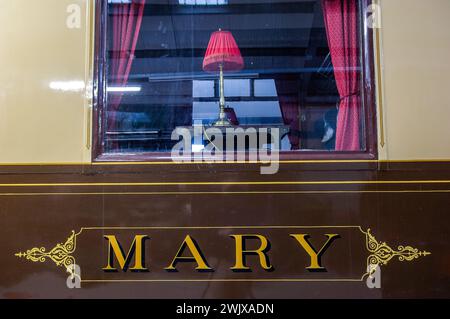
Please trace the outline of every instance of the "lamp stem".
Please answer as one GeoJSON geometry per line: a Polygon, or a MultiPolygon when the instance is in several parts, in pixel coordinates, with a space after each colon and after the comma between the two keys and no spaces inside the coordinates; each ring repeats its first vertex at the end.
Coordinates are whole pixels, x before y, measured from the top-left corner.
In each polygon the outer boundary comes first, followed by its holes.
{"type": "Polygon", "coordinates": [[[215,122],[214,126],[226,126],[230,125],[230,123],[226,117],[225,111],[226,101],[225,103],[224,88],[224,78],[223,65],[221,64],[219,65],[220,73],[220,79],[219,83],[220,99],[219,104],[220,108],[219,119],[215,122]]]}
{"type": "Polygon", "coordinates": [[[220,112],[221,114],[220,119],[222,119],[225,117],[222,117],[222,113],[224,113],[225,105],[224,86],[224,79],[223,66],[222,64],[219,66],[220,70],[220,85],[219,83],[220,89],[220,112]]]}

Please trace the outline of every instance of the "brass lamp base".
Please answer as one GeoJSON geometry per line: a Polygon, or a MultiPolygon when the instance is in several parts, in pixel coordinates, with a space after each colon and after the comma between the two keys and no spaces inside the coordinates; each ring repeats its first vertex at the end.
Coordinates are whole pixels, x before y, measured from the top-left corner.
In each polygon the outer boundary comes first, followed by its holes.
{"type": "Polygon", "coordinates": [[[227,119],[219,119],[215,121],[212,125],[217,127],[221,127],[230,126],[232,125],[230,121],[227,119]]]}

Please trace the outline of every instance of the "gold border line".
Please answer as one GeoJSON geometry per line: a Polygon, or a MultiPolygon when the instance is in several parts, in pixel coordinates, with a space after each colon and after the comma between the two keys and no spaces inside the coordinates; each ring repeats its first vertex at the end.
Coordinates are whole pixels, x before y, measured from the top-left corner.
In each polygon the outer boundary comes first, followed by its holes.
{"type": "Polygon", "coordinates": [[[134,183],[130,182],[121,182],[113,183],[115,182],[95,183],[12,183],[0,184],[0,187],[46,187],[50,186],[61,187],[72,187],[95,186],[103,186],[101,187],[110,186],[200,186],[223,185],[365,185],[400,184],[446,184],[450,183],[450,180],[389,180],[361,181],[356,180],[354,181],[275,181],[271,182],[255,181],[238,181],[222,182],[218,181],[212,182],[138,182],[134,183]]]}
{"type": "Polygon", "coordinates": [[[361,226],[353,225],[326,226],[313,226],[315,225],[307,226],[301,226],[297,225],[291,226],[284,226],[280,225],[276,226],[273,225],[269,226],[244,226],[239,226],[114,226],[82,227],[79,233],[75,234],[78,236],[85,230],[147,230],[186,230],[225,229],[292,229],[305,228],[312,229],[335,228],[340,228],[344,229],[349,228],[354,228],[359,230],[363,234],[367,234],[362,228],[361,226]]]}
{"type": "Polygon", "coordinates": [[[86,280],[82,279],[80,283],[120,283],[127,282],[131,283],[142,282],[361,282],[365,279],[302,279],[283,279],[278,279],[171,279],[163,280],[165,279],[145,280],[132,280],[128,279],[120,280],[121,279],[113,280],[96,280],[88,279],[86,280]]]}
{"type": "MultiPolygon", "coordinates": [[[[282,278],[254,279],[141,279],[143,280],[135,279],[82,279],[81,283],[127,283],[147,282],[151,283],[164,282],[293,282],[362,282],[367,274],[366,272],[360,279],[352,278],[346,278],[326,279],[322,278],[312,279],[301,278],[297,279],[282,278]]],[[[133,227],[104,227],[82,227],[77,236],[80,235],[83,231],[96,230],[177,230],[190,230],[221,229],[303,229],[323,229],[327,228],[342,229],[358,229],[364,236],[366,233],[361,226],[351,225],[341,225],[339,226],[164,226],[141,227],[137,226],[133,227]]]]}
{"type": "Polygon", "coordinates": [[[273,194],[278,195],[303,194],[371,194],[384,193],[388,194],[390,193],[394,194],[423,193],[450,193],[450,190],[446,189],[440,190],[378,190],[370,191],[366,190],[358,191],[359,190],[351,191],[308,191],[246,191],[238,192],[240,191],[220,192],[103,192],[87,192],[81,193],[77,192],[71,193],[56,192],[52,193],[0,193],[0,197],[16,196],[20,197],[23,196],[121,196],[125,195],[130,196],[134,195],[163,196],[176,195],[174,196],[191,195],[252,195],[265,194],[269,195],[273,194]]]}

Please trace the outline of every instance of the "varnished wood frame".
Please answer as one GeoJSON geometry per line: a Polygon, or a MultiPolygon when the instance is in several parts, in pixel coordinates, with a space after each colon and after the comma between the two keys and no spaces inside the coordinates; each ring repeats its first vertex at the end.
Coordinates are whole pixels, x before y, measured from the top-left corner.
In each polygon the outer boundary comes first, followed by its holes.
{"type": "MultiPolygon", "coordinates": [[[[376,101],[377,91],[375,73],[375,57],[374,50],[380,49],[375,46],[373,30],[367,26],[367,8],[372,4],[374,0],[360,0],[360,21],[362,50],[361,54],[363,71],[362,83],[363,89],[363,112],[365,131],[366,132],[364,141],[366,150],[362,151],[355,151],[333,152],[328,151],[288,152],[280,152],[280,161],[301,160],[378,160],[376,101]]],[[[104,125],[105,121],[106,93],[106,69],[107,65],[106,56],[107,0],[95,0],[95,24],[94,29],[95,35],[93,111],[93,137],[92,162],[101,162],[172,162],[170,153],[152,152],[136,154],[119,154],[105,153],[104,137],[105,133],[104,125]]]]}

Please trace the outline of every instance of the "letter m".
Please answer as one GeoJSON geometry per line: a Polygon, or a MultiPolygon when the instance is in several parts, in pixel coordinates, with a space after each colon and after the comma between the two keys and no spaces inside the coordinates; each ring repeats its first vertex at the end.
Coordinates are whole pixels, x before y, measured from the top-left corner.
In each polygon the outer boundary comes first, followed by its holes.
{"type": "Polygon", "coordinates": [[[108,265],[102,269],[106,272],[117,272],[118,270],[114,266],[114,257],[116,258],[122,271],[126,272],[134,255],[135,262],[134,267],[130,268],[131,271],[139,272],[142,271],[148,271],[148,269],[144,267],[145,261],[145,240],[149,238],[147,235],[139,235],[135,236],[132,244],[126,256],[122,248],[115,235],[105,235],[104,237],[108,242],[108,265]]]}

